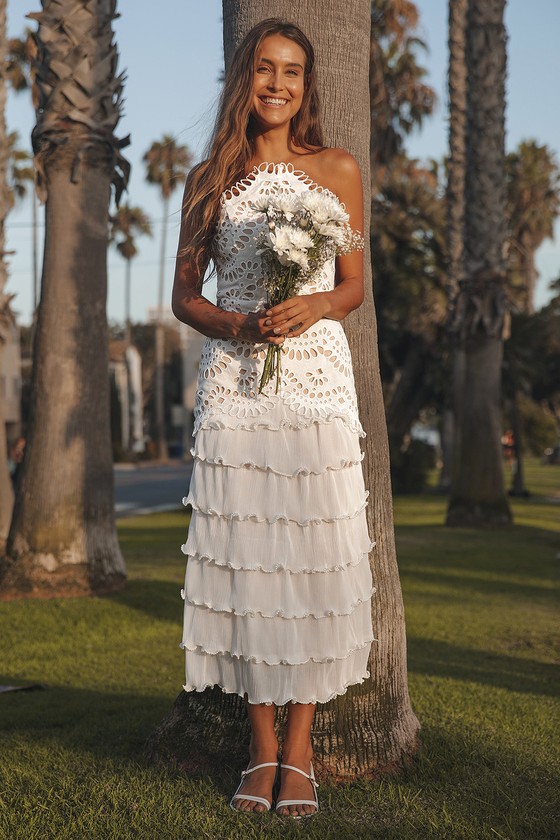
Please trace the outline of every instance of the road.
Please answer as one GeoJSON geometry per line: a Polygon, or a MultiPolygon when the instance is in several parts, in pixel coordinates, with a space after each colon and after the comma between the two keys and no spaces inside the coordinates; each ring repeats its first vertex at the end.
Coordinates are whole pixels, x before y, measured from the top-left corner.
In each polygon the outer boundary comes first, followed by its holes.
{"type": "Polygon", "coordinates": [[[175,461],[165,465],[146,465],[136,466],[115,464],[115,508],[117,517],[133,515],[169,510],[175,510],[181,507],[183,497],[187,495],[192,467],[191,464],[175,461]]]}

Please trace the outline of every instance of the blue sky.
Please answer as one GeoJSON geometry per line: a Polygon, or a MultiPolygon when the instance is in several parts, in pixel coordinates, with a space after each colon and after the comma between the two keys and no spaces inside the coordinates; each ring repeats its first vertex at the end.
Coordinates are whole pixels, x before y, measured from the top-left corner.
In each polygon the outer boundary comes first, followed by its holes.
{"type": "MultiPolygon", "coordinates": [[[[145,182],[142,156],[151,143],[167,133],[188,146],[196,161],[201,156],[211,125],[219,89],[218,78],[223,66],[221,1],[162,0],[154,6],[153,0],[130,0],[119,3],[121,18],[115,22],[121,69],[126,69],[125,112],[116,132],[119,137],[131,133],[131,145],[123,151],[133,165],[127,200],[143,208],[153,221],[154,237],[138,240],[139,254],[133,265],[132,319],[144,320],[157,299],[158,260],[162,213],[158,191],[145,182]]],[[[556,85],[560,75],[560,3],[556,0],[508,0],[506,18],[509,40],[507,96],[507,150],[514,149],[522,139],[534,138],[540,143],[546,143],[560,157],[560,112],[556,85]]],[[[429,70],[429,82],[438,92],[439,102],[435,115],[406,143],[409,155],[419,158],[441,158],[446,153],[447,0],[416,0],[420,13],[420,34],[430,47],[422,62],[429,70]]],[[[31,319],[31,205],[27,199],[7,219],[7,246],[16,252],[11,261],[9,290],[17,294],[14,304],[24,324],[31,319]]],[[[541,276],[537,288],[537,307],[548,300],[548,282],[560,274],[560,224],[556,224],[556,242],[548,242],[539,250],[537,264],[541,276]]],[[[109,288],[108,311],[111,320],[124,320],[124,265],[118,254],[111,248],[109,254],[109,288]]],[[[19,131],[22,145],[28,145],[34,116],[27,95],[9,95],[8,128],[19,131]]],[[[166,261],[166,298],[170,296],[178,231],[181,193],[178,189],[171,203],[175,205],[170,219],[166,261]]],[[[26,25],[25,14],[40,9],[39,2],[8,0],[8,34],[20,35],[26,25]]]]}

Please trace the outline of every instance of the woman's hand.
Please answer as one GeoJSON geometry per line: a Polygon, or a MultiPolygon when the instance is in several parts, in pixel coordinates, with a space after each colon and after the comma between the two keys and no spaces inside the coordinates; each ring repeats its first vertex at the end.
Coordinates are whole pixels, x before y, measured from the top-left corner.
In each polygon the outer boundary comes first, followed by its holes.
{"type": "Polygon", "coordinates": [[[237,328],[234,336],[239,339],[257,343],[267,343],[279,345],[283,344],[285,336],[276,334],[271,327],[267,325],[268,318],[265,310],[260,310],[254,313],[249,313],[243,316],[243,319],[237,328]]]}
{"type": "Polygon", "coordinates": [[[265,326],[271,328],[273,334],[291,337],[296,337],[307,331],[311,326],[324,317],[331,309],[325,292],[319,292],[310,294],[292,297],[266,311],[267,317],[264,322],[265,326]]]}

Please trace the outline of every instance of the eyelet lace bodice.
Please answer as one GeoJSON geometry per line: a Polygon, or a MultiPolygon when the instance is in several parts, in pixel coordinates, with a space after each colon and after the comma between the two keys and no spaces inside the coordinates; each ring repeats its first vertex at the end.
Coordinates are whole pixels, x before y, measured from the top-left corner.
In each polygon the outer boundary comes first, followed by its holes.
{"type": "MultiPolygon", "coordinates": [[[[344,419],[353,430],[364,436],[358,416],[351,357],[345,333],[339,321],[323,318],[300,336],[285,338],[282,354],[282,380],[278,395],[270,384],[262,395],[257,392],[269,344],[230,338],[207,338],[202,349],[195,409],[195,433],[203,426],[254,428],[258,426],[277,427],[286,423],[286,412],[280,410],[280,405],[289,407],[290,424],[295,427],[308,425],[313,421],[327,422],[337,417],[344,419]]],[[[263,268],[256,241],[266,222],[265,214],[254,210],[251,205],[254,199],[279,194],[298,194],[309,189],[324,189],[290,164],[263,163],[222,195],[219,220],[213,244],[213,253],[217,275],[217,305],[224,310],[247,313],[266,308],[267,298],[262,278],[263,268]]],[[[335,261],[333,257],[301,290],[300,295],[335,289],[335,261]]],[[[337,195],[325,190],[337,200],[337,195]]]]}

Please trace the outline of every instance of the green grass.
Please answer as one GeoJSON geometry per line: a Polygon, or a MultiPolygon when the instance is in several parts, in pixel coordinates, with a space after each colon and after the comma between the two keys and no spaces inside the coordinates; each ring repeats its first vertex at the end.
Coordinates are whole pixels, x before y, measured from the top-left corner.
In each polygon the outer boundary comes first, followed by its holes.
{"type": "Polygon", "coordinates": [[[0,605],[1,683],[46,682],[48,690],[0,696],[0,838],[58,838],[174,840],[178,838],[377,838],[385,840],[505,840],[545,840],[560,836],[558,734],[558,627],[556,575],[560,545],[560,503],[546,501],[559,492],[560,469],[529,463],[526,478],[533,497],[512,502],[517,525],[510,529],[490,531],[443,527],[446,500],[436,494],[395,499],[398,552],[407,621],[410,694],[421,725],[422,748],[416,766],[397,781],[359,782],[341,789],[320,786],[320,815],[298,825],[267,814],[257,817],[235,815],[226,804],[238,781],[226,762],[218,778],[191,779],[146,765],[141,756],[145,740],[169,709],[183,682],[183,658],[179,648],[184,560],[178,546],[184,541],[187,521],[184,512],[120,521],[119,529],[131,579],[124,593],[106,598],[11,602],[0,605]]]}

